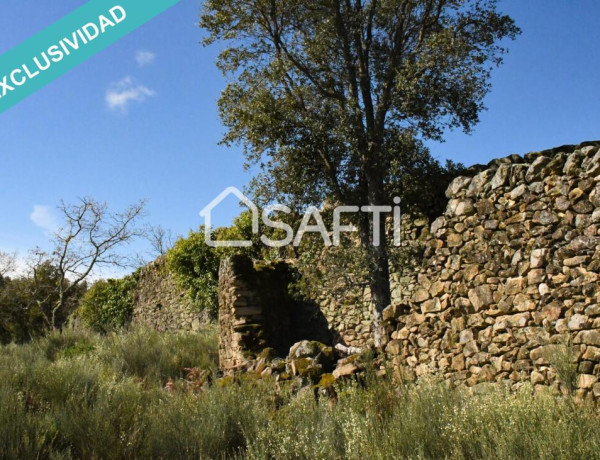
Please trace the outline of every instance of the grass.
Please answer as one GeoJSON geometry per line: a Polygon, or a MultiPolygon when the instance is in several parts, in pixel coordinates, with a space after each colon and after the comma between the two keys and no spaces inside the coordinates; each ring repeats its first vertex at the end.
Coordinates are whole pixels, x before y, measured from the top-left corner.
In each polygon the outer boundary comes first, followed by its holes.
{"type": "Polygon", "coordinates": [[[557,397],[549,392],[536,394],[526,386],[516,395],[497,389],[476,397],[434,381],[418,386],[397,385],[385,379],[368,378],[366,386],[352,383],[337,387],[338,401],[334,407],[324,398],[317,402],[311,389],[300,390],[247,376],[237,381],[226,379],[200,389],[185,382],[190,376],[184,368],[196,367],[213,372],[216,368],[216,337],[213,330],[200,334],[165,334],[141,331],[101,336],[79,331],[67,331],[21,346],[0,347],[0,458],[103,459],[154,458],[209,459],[218,458],[247,459],[381,459],[393,458],[427,459],[600,458],[600,418],[595,407],[576,405],[570,397],[557,397]],[[173,382],[170,391],[165,390],[166,383],[173,382]]]}

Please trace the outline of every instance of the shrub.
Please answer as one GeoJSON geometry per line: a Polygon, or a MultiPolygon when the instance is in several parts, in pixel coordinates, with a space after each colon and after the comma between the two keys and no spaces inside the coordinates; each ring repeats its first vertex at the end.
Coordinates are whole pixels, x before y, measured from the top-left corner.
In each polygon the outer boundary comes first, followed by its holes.
{"type": "Polygon", "coordinates": [[[572,397],[559,397],[548,391],[539,393],[526,385],[516,394],[497,388],[475,396],[437,381],[415,385],[398,386],[383,378],[370,377],[361,383],[336,384],[337,405],[322,397],[317,401],[311,387],[297,391],[296,387],[249,375],[221,380],[214,385],[186,392],[181,366],[216,369],[216,337],[214,329],[200,334],[163,333],[137,330],[121,334],[99,335],[68,330],[25,345],[0,345],[0,458],[230,458],[245,459],[292,458],[330,459],[443,458],[461,459],[600,458],[600,419],[596,407],[574,404],[572,397]],[[165,378],[177,379],[174,391],[165,391],[165,378]]]}
{"type": "Polygon", "coordinates": [[[206,244],[202,226],[198,232],[190,232],[188,238],[180,238],[175,245],[167,254],[167,267],[181,287],[186,290],[196,309],[201,310],[208,309],[212,316],[216,316],[218,275],[220,256],[214,249],[206,244]]]}
{"type": "Polygon", "coordinates": [[[203,225],[197,232],[190,232],[187,238],[179,238],[174,246],[167,254],[167,267],[178,283],[181,288],[185,289],[197,310],[208,310],[212,317],[216,319],[218,304],[217,295],[219,266],[222,258],[241,253],[258,258],[261,247],[257,236],[252,233],[252,222],[250,212],[245,212],[236,218],[232,226],[215,229],[213,235],[214,240],[254,240],[255,245],[251,248],[231,248],[225,247],[215,248],[206,244],[203,225]]]}
{"type": "Polygon", "coordinates": [[[162,386],[169,377],[181,377],[185,375],[184,368],[198,367],[202,369],[213,370],[216,366],[216,362],[218,358],[216,332],[215,328],[208,328],[200,333],[186,333],[166,334],[151,330],[137,329],[125,334],[113,333],[106,337],[97,351],[97,358],[103,363],[111,367],[117,375],[127,377],[136,377],[151,382],[159,382],[162,386]]]}
{"type": "Polygon", "coordinates": [[[576,381],[578,376],[576,355],[574,348],[570,339],[568,339],[563,342],[546,348],[545,358],[551,365],[555,371],[559,381],[562,385],[565,391],[572,395],[576,387],[576,381]]]}
{"type": "Polygon", "coordinates": [[[138,283],[138,276],[137,273],[118,280],[99,281],[93,285],[81,300],[78,312],[80,317],[85,325],[98,332],[104,333],[124,327],[130,323],[133,310],[133,295],[138,283]]]}

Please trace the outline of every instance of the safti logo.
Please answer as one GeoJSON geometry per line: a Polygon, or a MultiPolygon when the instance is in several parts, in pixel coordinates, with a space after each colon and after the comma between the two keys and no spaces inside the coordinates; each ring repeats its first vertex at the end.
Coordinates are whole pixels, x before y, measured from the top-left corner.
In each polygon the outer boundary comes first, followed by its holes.
{"type": "Polygon", "coordinates": [[[266,207],[261,212],[254,202],[235,187],[228,187],[222,192],[200,212],[200,216],[204,218],[205,242],[212,247],[249,247],[253,245],[253,241],[220,241],[212,239],[212,210],[232,194],[252,212],[252,232],[256,235],[260,234],[259,218],[266,227],[282,230],[286,233],[286,237],[280,240],[272,240],[263,234],[260,238],[261,242],[269,247],[278,248],[290,245],[299,246],[305,233],[319,233],[326,247],[339,246],[341,241],[341,234],[345,232],[358,232],[355,226],[341,224],[342,214],[368,213],[372,214],[373,245],[377,247],[381,245],[380,224],[387,214],[393,213],[393,246],[399,246],[401,241],[401,218],[400,197],[393,198],[394,206],[337,206],[333,211],[332,238],[330,235],[318,208],[312,206],[307,208],[297,232],[295,234],[291,226],[281,221],[273,220],[273,213],[280,212],[289,214],[293,211],[287,206],[280,204],[273,204],[266,207]]]}

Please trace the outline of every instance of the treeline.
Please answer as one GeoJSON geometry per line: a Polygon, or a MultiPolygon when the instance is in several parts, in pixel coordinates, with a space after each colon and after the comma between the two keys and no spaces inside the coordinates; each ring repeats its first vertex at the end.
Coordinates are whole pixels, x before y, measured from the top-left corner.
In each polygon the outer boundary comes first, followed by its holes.
{"type": "MultiPolygon", "coordinates": [[[[23,342],[42,334],[47,330],[52,328],[51,321],[53,308],[60,300],[60,290],[56,289],[57,283],[68,283],[68,281],[61,281],[58,269],[49,262],[45,262],[38,266],[33,276],[22,276],[13,278],[6,276],[0,276],[0,343],[17,342],[23,342]]],[[[74,311],[87,288],[87,283],[82,283],[74,289],[70,290],[62,302],[64,306],[55,316],[55,324],[59,329],[65,325],[70,315],[74,311]]]]}

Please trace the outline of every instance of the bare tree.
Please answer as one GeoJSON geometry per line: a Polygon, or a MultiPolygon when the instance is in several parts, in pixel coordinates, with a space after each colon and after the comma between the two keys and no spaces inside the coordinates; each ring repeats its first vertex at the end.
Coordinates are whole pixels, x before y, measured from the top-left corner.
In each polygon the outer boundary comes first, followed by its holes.
{"type": "Polygon", "coordinates": [[[9,253],[0,251],[0,278],[1,278],[15,271],[16,269],[16,253],[9,253]]]}
{"type": "MultiPolygon", "coordinates": [[[[38,286],[44,291],[46,299],[37,299],[42,302],[52,299],[50,308],[44,312],[48,326],[53,329],[57,327],[57,313],[63,313],[67,308],[70,297],[89,277],[95,270],[105,267],[118,267],[125,268],[130,266],[131,258],[120,251],[122,247],[143,235],[142,227],[138,225],[146,203],[141,201],[128,207],[122,212],[110,212],[106,204],[98,202],[91,198],[84,198],[72,206],[61,202],[59,209],[63,224],[54,236],[52,253],[48,253],[38,248],[32,251],[33,260],[32,269],[34,280],[41,279],[40,273],[51,267],[56,272],[52,278],[51,289],[47,286],[38,286]]],[[[42,277],[47,281],[48,277],[42,277]]]]}
{"type": "Polygon", "coordinates": [[[164,255],[174,244],[174,240],[173,236],[172,231],[161,226],[154,226],[149,229],[148,233],[147,238],[151,244],[154,254],[152,255],[160,256],[164,255]]]}

